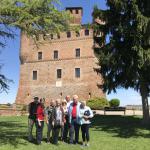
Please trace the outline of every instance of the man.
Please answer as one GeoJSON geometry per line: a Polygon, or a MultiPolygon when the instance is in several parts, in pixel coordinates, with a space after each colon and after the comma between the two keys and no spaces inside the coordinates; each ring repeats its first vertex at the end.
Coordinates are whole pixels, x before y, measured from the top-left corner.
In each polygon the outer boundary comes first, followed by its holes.
{"type": "Polygon", "coordinates": [[[80,107],[81,103],[78,101],[78,97],[79,96],[75,95],[73,97],[73,101],[74,102],[70,103],[69,112],[68,110],[69,117],[70,131],[69,135],[70,133],[69,137],[70,135],[70,144],[73,144],[74,133],[75,131],[75,143],[76,145],[79,141],[78,142],[79,138],[79,132],[80,126],[81,122],[80,124],[81,118],[79,117],[80,115],[80,107]]]}
{"type": "Polygon", "coordinates": [[[29,107],[28,112],[29,112],[28,121],[28,139],[30,142],[33,141],[33,137],[32,132],[33,127],[36,121],[36,114],[38,103],[39,98],[38,97],[34,97],[34,101],[30,103],[28,109],[29,107]]]}
{"type": "Polygon", "coordinates": [[[56,102],[55,110],[53,111],[52,118],[53,132],[52,133],[53,139],[53,143],[57,145],[58,145],[58,139],[60,130],[62,127],[63,125],[64,127],[64,112],[62,106],[61,108],[61,103],[60,99],[57,99],[56,102]]]}
{"type": "Polygon", "coordinates": [[[68,110],[71,102],[72,102],[70,96],[71,95],[67,95],[65,98],[65,99],[67,102],[67,108],[68,110]]]}
{"type": "Polygon", "coordinates": [[[55,109],[55,102],[56,101],[52,100],[51,99],[50,106],[47,107],[45,112],[46,116],[47,128],[47,143],[50,143],[50,134],[52,130],[52,126],[53,128],[52,123],[52,116],[53,112],[55,109]]]}
{"type": "Polygon", "coordinates": [[[65,98],[65,99],[67,103],[67,107],[66,105],[67,109],[67,111],[66,109],[67,113],[65,113],[65,121],[66,121],[64,125],[63,135],[63,139],[62,137],[63,141],[67,142],[67,138],[69,129],[69,117],[68,112],[71,101],[72,103],[70,96],[71,95],[67,95],[65,98]]]}

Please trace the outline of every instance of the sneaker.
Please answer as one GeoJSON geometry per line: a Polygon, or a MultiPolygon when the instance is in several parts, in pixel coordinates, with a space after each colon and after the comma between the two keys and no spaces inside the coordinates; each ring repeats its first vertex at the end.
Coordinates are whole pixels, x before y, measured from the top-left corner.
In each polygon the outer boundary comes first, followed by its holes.
{"type": "Polygon", "coordinates": [[[82,146],[86,146],[86,144],[84,143],[82,143],[82,146]]]}
{"type": "Polygon", "coordinates": [[[90,146],[88,142],[86,145],[88,148],[90,146]]]}

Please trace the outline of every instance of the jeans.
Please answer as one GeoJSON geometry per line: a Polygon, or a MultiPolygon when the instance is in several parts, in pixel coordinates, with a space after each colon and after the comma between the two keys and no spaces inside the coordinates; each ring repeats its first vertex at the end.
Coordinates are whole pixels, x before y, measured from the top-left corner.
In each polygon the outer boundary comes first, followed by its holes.
{"type": "Polygon", "coordinates": [[[69,128],[69,122],[66,122],[64,125],[63,135],[63,139],[66,143],[68,134],[69,128]]]}
{"type": "Polygon", "coordinates": [[[61,126],[60,128],[60,126],[56,127],[56,125],[53,129],[52,135],[53,137],[53,143],[56,144],[58,143],[59,134],[61,126]]]}
{"type": "Polygon", "coordinates": [[[41,122],[41,126],[40,127],[37,120],[36,123],[36,136],[37,144],[41,144],[42,138],[43,137],[43,133],[44,121],[39,121],[41,122]]]}
{"type": "Polygon", "coordinates": [[[31,141],[33,140],[33,136],[32,133],[33,127],[35,123],[35,120],[33,119],[28,118],[28,140],[31,141]]]}
{"type": "Polygon", "coordinates": [[[52,126],[53,128],[52,123],[50,120],[49,123],[47,125],[47,140],[49,143],[50,139],[50,134],[52,130],[52,126]]]}
{"type": "Polygon", "coordinates": [[[89,142],[90,138],[89,137],[89,126],[91,125],[87,124],[83,124],[81,127],[82,135],[82,139],[84,143],[86,139],[87,142],[89,142]]]}
{"type": "Polygon", "coordinates": [[[78,143],[79,141],[79,133],[80,125],[76,123],[76,122],[75,118],[74,121],[73,119],[70,127],[69,137],[70,135],[70,143],[73,143],[74,133],[75,131],[75,143],[78,143]]]}

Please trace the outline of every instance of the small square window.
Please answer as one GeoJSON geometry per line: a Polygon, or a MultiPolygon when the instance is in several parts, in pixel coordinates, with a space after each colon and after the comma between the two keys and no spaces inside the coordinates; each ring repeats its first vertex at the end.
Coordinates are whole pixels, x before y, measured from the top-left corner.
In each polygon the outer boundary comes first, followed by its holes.
{"type": "Polygon", "coordinates": [[[71,32],[69,30],[67,33],[67,38],[70,38],[71,36],[71,32]]]}
{"type": "Polygon", "coordinates": [[[76,52],[76,58],[80,57],[80,48],[79,48],[75,50],[76,52]]]}
{"type": "Polygon", "coordinates": [[[75,76],[76,78],[80,78],[80,68],[75,68],[75,76]]]}
{"type": "Polygon", "coordinates": [[[62,69],[57,69],[57,79],[61,79],[62,77],[62,69]]]}
{"type": "Polygon", "coordinates": [[[89,30],[87,28],[85,31],[85,36],[89,36],[89,30]]]}
{"type": "Polygon", "coordinates": [[[54,59],[58,59],[58,51],[56,49],[54,52],[54,59]]]}
{"type": "Polygon", "coordinates": [[[37,71],[33,71],[33,80],[37,80],[37,71]]]}
{"type": "Polygon", "coordinates": [[[42,52],[38,52],[38,60],[42,60],[42,52]]]}
{"type": "Polygon", "coordinates": [[[77,8],[75,12],[77,13],[75,14],[79,14],[79,10],[77,8]]]}

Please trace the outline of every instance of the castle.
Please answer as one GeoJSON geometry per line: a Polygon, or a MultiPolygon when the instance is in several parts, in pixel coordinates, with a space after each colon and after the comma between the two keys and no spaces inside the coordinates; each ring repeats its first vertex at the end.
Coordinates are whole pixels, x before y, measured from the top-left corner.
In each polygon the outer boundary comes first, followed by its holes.
{"type": "MultiPolygon", "coordinates": [[[[86,100],[93,97],[106,97],[102,90],[98,88],[97,84],[102,84],[102,80],[101,76],[97,74],[94,70],[95,67],[97,67],[97,60],[94,54],[93,47],[93,28],[88,29],[83,25],[79,32],[72,31],[64,32],[59,35],[50,34],[47,40],[40,39],[42,44],[37,48],[33,40],[24,34],[21,35],[20,58],[20,78],[18,91],[16,99],[16,104],[27,104],[32,101],[33,97],[36,96],[43,98],[50,99],[63,98],[67,95],[72,95],[76,94],[80,97],[78,98],[86,100]]],[[[82,20],[83,9],[80,7],[70,7],[65,9],[70,12],[74,17],[71,23],[80,25],[82,20]]]]}

